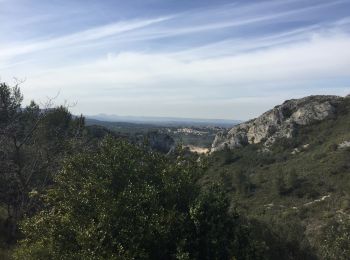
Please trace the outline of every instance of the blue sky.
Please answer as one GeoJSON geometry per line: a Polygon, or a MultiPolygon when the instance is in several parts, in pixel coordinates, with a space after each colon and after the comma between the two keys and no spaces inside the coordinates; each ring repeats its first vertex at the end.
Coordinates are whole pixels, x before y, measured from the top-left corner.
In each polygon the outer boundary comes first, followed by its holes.
{"type": "Polygon", "coordinates": [[[124,115],[163,116],[209,118],[249,119],[286,100],[313,94],[328,94],[345,95],[350,93],[350,0],[270,0],[266,1],[178,0],[0,0],[0,80],[12,83],[14,77],[24,81],[22,88],[26,102],[32,99],[45,103],[48,97],[59,96],[54,100],[58,104],[65,102],[72,105],[71,110],[75,113],[93,114],[104,113],[124,115]]]}

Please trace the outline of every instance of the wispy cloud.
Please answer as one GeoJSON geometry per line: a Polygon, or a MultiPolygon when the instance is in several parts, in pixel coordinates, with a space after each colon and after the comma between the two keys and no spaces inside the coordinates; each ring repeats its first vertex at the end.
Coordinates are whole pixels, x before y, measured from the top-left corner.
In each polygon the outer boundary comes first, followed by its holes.
{"type": "MultiPolygon", "coordinates": [[[[234,56],[209,58],[204,60],[194,60],[187,62],[177,58],[170,54],[123,53],[80,66],[68,67],[52,70],[43,70],[33,78],[27,80],[32,87],[31,91],[46,93],[53,89],[64,89],[67,94],[74,96],[85,95],[96,98],[108,99],[123,96],[128,100],[127,93],[134,95],[138,93],[143,97],[150,98],[144,93],[152,93],[154,100],[170,100],[167,95],[178,100],[185,100],[184,93],[194,102],[199,96],[203,99],[218,99],[220,103],[224,97],[231,97],[242,98],[253,93],[256,96],[271,95],[266,86],[273,82],[278,88],[271,87],[277,94],[290,93],[290,82],[294,81],[295,87],[306,87],[309,82],[320,80],[326,81],[335,77],[350,77],[350,73],[347,69],[350,65],[350,50],[346,47],[350,45],[350,36],[338,35],[331,38],[320,36],[302,44],[285,47],[274,48],[254,53],[247,53],[234,56]],[[53,82],[52,79],[60,79],[53,82]]],[[[238,112],[235,116],[239,116],[238,112]]]]}
{"type": "MultiPolygon", "coordinates": [[[[299,8],[292,10],[279,12],[266,15],[255,15],[250,14],[246,17],[239,14],[239,8],[235,6],[231,7],[231,13],[229,13],[232,18],[218,23],[212,22],[210,23],[192,26],[184,26],[181,28],[160,29],[152,32],[152,31],[148,34],[143,35],[144,39],[167,37],[179,35],[196,33],[205,31],[221,29],[226,28],[238,27],[265,22],[269,22],[277,20],[285,19],[294,15],[300,15],[305,12],[311,12],[317,9],[321,8],[325,8],[339,4],[344,2],[344,0],[337,1],[333,1],[310,6],[299,8]],[[235,18],[235,12],[238,15],[235,18]]],[[[200,17],[209,18],[211,12],[203,12],[205,13],[200,13],[200,17]]],[[[262,4],[256,5],[251,6],[255,9],[262,6],[262,4]]],[[[280,3],[276,2],[271,2],[275,5],[280,5],[280,3]]],[[[225,9],[226,13],[228,11],[226,7],[225,9]]]]}
{"type": "Polygon", "coordinates": [[[108,37],[117,35],[125,32],[130,31],[141,28],[170,19],[170,17],[162,17],[153,19],[137,21],[119,22],[111,24],[100,26],[79,32],[60,37],[37,41],[31,42],[23,43],[18,46],[12,46],[10,47],[2,46],[0,56],[11,57],[37,51],[44,50],[52,48],[58,48],[65,47],[70,45],[79,44],[83,44],[90,41],[94,41],[102,39],[108,37]]]}
{"type": "MultiPolygon", "coordinates": [[[[31,39],[20,44],[16,43],[12,43],[8,45],[0,45],[0,57],[15,57],[23,54],[73,45],[79,46],[89,42],[115,36],[111,41],[124,42],[152,40],[162,38],[198,33],[207,31],[220,30],[227,28],[242,27],[249,25],[259,24],[260,26],[264,22],[276,22],[290,18],[296,15],[300,15],[304,12],[311,12],[316,9],[325,8],[346,2],[343,0],[324,2],[323,3],[295,8],[291,10],[274,12],[268,11],[266,15],[261,15],[259,9],[265,10],[268,6],[272,10],[282,5],[280,1],[272,1],[242,6],[230,5],[225,5],[215,9],[195,12],[191,14],[188,13],[176,14],[177,19],[172,19],[169,16],[151,19],[139,20],[123,21],[96,27],[70,34],[58,37],[46,39],[31,39]],[[182,20],[189,22],[185,24],[178,22],[182,20]],[[205,21],[209,19],[214,21],[219,20],[219,22],[205,21]],[[161,24],[157,28],[151,26],[161,24]],[[120,33],[124,33],[123,37],[119,37],[120,33]],[[163,22],[168,22],[163,26],[163,22]]],[[[294,0],[284,2],[284,4],[299,2],[294,0]]],[[[347,23],[346,18],[342,22],[347,23]]],[[[47,19],[51,15],[46,15],[47,19]]],[[[42,18],[36,20],[42,21],[42,18]]]]}
{"type": "MultiPolygon", "coordinates": [[[[29,99],[57,93],[61,89],[62,98],[78,100],[77,112],[93,113],[93,104],[99,108],[95,113],[111,111],[121,114],[138,114],[136,108],[148,115],[160,114],[174,116],[225,117],[248,118],[256,115],[266,108],[283,99],[302,95],[322,93],[344,94],[350,88],[350,29],[350,17],[344,10],[350,6],[350,0],[324,1],[313,1],[290,0],[286,1],[260,1],[254,2],[238,1],[234,3],[192,9],[174,13],[170,10],[145,17],[125,17],[120,13],[116,22],[97,22],[87,27],[80,24],[54,35],[39,31],[35,37],[30,37],[17,41],[0,40],[0,64],[1,76],[7,78],[14,76],[28,78],[23,91],[29,99]]],[[[49,13],[47,18],[56,14],[49,13]]]]}

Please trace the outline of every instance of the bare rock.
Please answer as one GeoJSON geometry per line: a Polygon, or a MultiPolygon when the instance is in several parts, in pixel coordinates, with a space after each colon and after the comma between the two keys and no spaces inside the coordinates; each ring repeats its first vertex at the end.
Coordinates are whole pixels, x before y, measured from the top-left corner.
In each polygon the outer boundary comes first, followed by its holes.
{"type": "Polygon", "coordinates": [[[338,148],[342,149],[350,147],[350,141],[345,141],[341,143],[338,145],[338,148]]]}

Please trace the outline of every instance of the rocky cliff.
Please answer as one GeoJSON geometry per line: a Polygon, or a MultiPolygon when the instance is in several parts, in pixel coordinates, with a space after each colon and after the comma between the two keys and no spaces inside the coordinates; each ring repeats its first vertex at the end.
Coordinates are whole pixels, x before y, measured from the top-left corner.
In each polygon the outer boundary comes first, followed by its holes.
{"type": "Polygon", "coordinates": [[[153,132],[149,132],[146,136],[146,140],[149,144],[149,145],[152,149],[165,154],[171,152],[175,149],[175,143],[174,139],[170,136],[166,134],[161,133],[154,131],[153,132]]]}
{"type": "Polygon", "coordinates": [[[303,125],[307,125],[335,115],[337,106],[344,98],[337,96],[310,96],[305,98],[288,100],[281,104],[266,112],[257,118],[238,125],[237,125],[227,132],[220,132],[215,138],[212,145],[211,152],[221,150],[226,147],[231,149],[249,144],[263,142],[265,146],[271,145],[276,139],[284,137],[289,138],[293,137],[298,126],[303,125]]]}
{"type": "Polygon", "coordinates": [[[176,144],[175,145],[175,140],[170,136],[166,134],[162,133],[158,131],[148,131],[150,132],[133,135],[129,135],[128,139],[133,143],[141,146],[145,148],[149,148],[151,150],[159,152],[164,154],[168,154],[174,151],[176,144]]]}

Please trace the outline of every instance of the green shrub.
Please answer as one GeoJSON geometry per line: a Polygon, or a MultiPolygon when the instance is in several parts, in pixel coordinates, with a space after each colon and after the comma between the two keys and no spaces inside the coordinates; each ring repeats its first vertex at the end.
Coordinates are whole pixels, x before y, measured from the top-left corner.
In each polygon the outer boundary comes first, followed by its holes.
{"type": "Polygon", "coordinates": [[[76,155],[65,163],[64,168],[57,177],[55,186],[50,189],[45,196],[46,208],[24,222],[22,228],[25,238],[20,243],[15,255],[17,259],[184,259],[188,258],[195,259],[258,259],[255,241],[248,226],[243,225],[239,216],[234,212],[229,213],[229,202],[222,190],[217,186],[201,191],[196,184],[199,169],[195,164],[179,156],[176,161],[132,145],[125,141],[115,141],[107,138],[96,152],[76,155]]]}
{"type": "Polygon", "coordinates": [[[344,260],[349,259],[350,251],[350,220],[347,218],[343,218],[339,221],[337,221],[333,218],[323,229],[323,232],[320,241],[322,241],[320,248],[320,252],[321,256],[325,259],[335,259],[344,260]]]}

